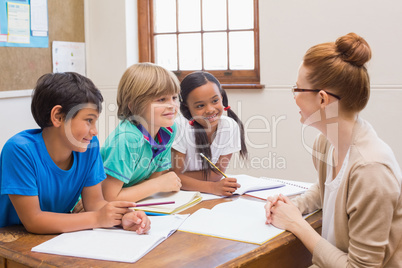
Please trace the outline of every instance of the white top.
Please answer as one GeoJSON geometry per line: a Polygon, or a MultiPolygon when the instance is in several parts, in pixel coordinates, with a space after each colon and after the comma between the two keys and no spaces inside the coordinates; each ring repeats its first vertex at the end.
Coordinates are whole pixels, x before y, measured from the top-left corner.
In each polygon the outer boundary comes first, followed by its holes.
{"type": "MultiPolygon", "coordinates": [[[[220,156],[234,153],[241,150],[241,139],[239,126],[236,121],[229,117],[222,115],[219,120],[216,135],[210,147],[211,149],[212,157],[211,162],[216,164],[220,156]]],[[[181,153],[186,154],[184,171],[198,171],[202,169],[202,161],[206,161],[196,152],[195,136],[194,134],[195,128],[190,125],[187,119],[181,115],[175,119],[177,126],[177,131],[174,143],[171,147],[181,153]]]]}
{"type": "Polygon", "coordinates": [[[328,155],[327,164],[327,175],[325,184],[324,199],[323,206],[322,233],[322,237],[335,246],[334,221],[334,215],[336,198],[339,187],[344,175],[345,170],[349,160],[349,149],[343,162],[341,169],[335,178],[332,181],[333,175],[333,165],[332,167],[333,159],[333,154],[334,148],[331,144],[328,155]]]}

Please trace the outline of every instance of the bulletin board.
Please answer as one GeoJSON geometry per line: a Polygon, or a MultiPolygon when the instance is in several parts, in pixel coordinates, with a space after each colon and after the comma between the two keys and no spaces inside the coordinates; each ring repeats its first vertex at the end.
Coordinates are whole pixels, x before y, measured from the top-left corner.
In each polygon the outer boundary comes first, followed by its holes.
{"type": "Polygon", "coordinates": [[[48,47],[48,23],[47,4],[47,0],[0,0],[0,47],[48,47]]]}
{"type": "MultiPolygon", "coordinates": [[[[48,42],[47,47],[0,47],[0,91],[31,89],[35,86],[37,79],[42,75],[46,73],[52,72],[52,41],[85,42],[84,13],[84,0],[47,0],[48,12],[48,42]]],[[[17,0],[15,2],[20,2],[17,0]]]]}

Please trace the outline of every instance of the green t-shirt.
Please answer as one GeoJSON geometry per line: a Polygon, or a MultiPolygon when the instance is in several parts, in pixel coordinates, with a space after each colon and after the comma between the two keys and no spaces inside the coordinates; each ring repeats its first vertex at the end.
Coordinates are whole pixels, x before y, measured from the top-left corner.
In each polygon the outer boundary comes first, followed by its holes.
{"type": "Polygon", "coordinates": [[[119,124],[117,128],[110,134],[106,140],[104,145],[101,149],[101,155],[104,163],[105,173],[124,182],[123,187],[128,187],[138,183],[150,177],[153,173],[163,171],[171,168],[171,148],[176,132],[176,127],[175,123],[171,128],[160,128],[156,136],[156,141],[141,124],[137,126],[126,120],[119,124]]]}

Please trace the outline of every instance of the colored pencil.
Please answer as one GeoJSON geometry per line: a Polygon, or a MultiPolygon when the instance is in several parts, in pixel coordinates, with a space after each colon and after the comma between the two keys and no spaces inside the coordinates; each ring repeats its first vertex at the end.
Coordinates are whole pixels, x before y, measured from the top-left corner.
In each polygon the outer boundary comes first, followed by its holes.
{"type": "Polygon", "coordinates": [[[153,206],[160,205],[173,204],[176,202],[174,201],[169,201],[165,202],[151,203],[138,204],[134,207],[130,207],[133,208],[147,206],[153,206]]]}
{"type": "Polygon", "coordinates": [[[145,214],[148,216],[166,216],[170,214],[157,213],[153,212],[149,212],[145,211],[145,214]]]}
{"type": "Polygon", "coordinates": [[[201,153],[199,154],[206,160],[219,172],[226,178],[229,177],[224,173],[209,160],[206,156],[201,153]]]}

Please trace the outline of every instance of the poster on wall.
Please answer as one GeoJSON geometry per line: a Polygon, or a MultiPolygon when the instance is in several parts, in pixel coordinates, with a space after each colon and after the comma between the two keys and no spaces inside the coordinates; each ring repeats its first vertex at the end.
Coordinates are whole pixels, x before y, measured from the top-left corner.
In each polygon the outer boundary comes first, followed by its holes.
{"type": "Polygon", "coordinates": [[[76,72],[86,77],[86,71],[85,48],[85,43],[81,42],[72,42],[52,41],[52,53],[53,71],[54,73],[59,72],[76,72]]]}
{"type": "Polygon", "coordinates": [[[0,47],[38,47],[47,48],[49,39],[48,36],[48,19],[47,0],[0,0],[0,47]]]}

